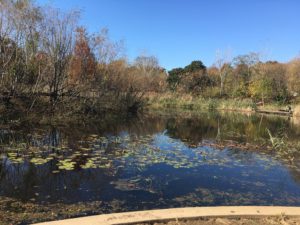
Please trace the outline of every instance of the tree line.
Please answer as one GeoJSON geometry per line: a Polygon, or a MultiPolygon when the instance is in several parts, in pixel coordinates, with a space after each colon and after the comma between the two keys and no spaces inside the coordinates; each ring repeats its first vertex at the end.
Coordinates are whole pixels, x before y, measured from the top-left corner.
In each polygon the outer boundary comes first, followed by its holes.
{"type": "Polygon", "coordinates": [[[155,56],[140,55],[130,64],[124,52],[124,43],[120,41],[111,41],[108,30],[104,29],[97,33],[90,34],[85,27],[79,25],[78,19],[81,13],[75,11],[65,12],[49,7],[42,7],[29,0],[0,0],[0,97],[3,104],[7,107],[18,104],[28,111],[40,108],[53,111],[58,109],[81,113],[98,113],[104,109],[119,111],[135,112],[145,104],[145,95],[151,93],[160,94],[166,92],[187,93],[194,95],[215,98],[225,97],[230,98],[252,98],[256,101],[271,101],[288,102],[300,92],[300,59],[296,58],[288,63],[281,63],[274,61],[261,62],[259,54],[255,53],[238,56],[231,60],[224,54],[218,54],[216,61],[213,66],[207,67],[200,61],[194,61],[183,68],[177,68],[167,71],[159,65],[159,60],[155,56]]]}
{"type": "Polygon", "coordinates": [[[299,95],[300,91],[300,58],[296,58],[287,63],[282,63],[275,61],[269,61],[261,62],[259,53],[249,53],[249,54],[237,56],[231,60],[227,60],[224,58],[217,59],[214,65],[208,68],[200,61],[194,61],[189,65],[183,68],[176,68],[171,70],[167,79],[170,89],[177,92],[182,92],[214,98],[251,98],[256,102],[260,101],[263,105],[266,102],[288,103],[299,95]]]}

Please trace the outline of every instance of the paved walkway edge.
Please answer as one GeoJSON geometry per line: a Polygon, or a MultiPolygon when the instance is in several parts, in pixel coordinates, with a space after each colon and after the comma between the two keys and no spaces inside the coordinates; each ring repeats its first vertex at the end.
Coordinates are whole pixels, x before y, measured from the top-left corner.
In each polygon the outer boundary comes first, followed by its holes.
{"type": "Polygon", "coordinates": [[[213,217],[240,216],[277,216],[283,214],[287,216],[300,216],[300,207],[284,207],[262,206],[224,206],[219,207],[203,207],[181,208],[177,208],[157,210],[140,211],[134,212],[120,213],[108,214],[93,216],[84,217],[51,222],[41,223],[35,225],[114,225],[127,224],[139,222],[161,221],[166,220],[185,218],[213,217]]]}

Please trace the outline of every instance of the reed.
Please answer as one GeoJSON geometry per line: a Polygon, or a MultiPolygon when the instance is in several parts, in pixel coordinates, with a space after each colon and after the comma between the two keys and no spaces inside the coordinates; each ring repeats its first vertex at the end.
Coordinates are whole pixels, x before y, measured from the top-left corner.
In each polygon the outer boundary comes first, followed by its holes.
{"type": "Polygon", "coordinates": [[[253,111],[253,103],[251,99],[237,99],[211,98],[207,98],[200,96],[194,96],[187,94],[166,93],[157,95],[155,94],[147,95],[148,101],[148,108],[153,109],[166,109],[171,108],[175,109],[192,110],[218,110],[239,111],[246,111],[248,112],[253,111]]]}

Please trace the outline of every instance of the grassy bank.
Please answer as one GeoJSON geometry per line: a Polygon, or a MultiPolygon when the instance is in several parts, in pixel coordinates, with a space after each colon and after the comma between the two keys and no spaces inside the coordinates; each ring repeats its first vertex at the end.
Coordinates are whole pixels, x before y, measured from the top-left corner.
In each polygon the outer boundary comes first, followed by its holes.
{"type": "Polygon", "coordinates": [[[208,110],[230,111],[245,112],[253,112],[256,110],[264,110],[277,111],[280,109],[285,109],[290,105],[294,113],[292,114],[296,117],[300,117],[300,98],[295,98],[290,104],[286,104],[279,102],[269,102],[262,106],[257,106],[254,100],[250,98],[243,98],[245,99],[237,98],[214,98],[199,96],[195,96],[188,94],[181,94],[174,93],[168,92],[170,93],[165,93],[147,94],[146,97],[148,99],[148,103],[147,108],[151,110],[162,110],[171,109],[191,111],[208,110]]]}
{"type": "MultiPolygon", "coordinates": [[[[186,94],[185,95],[181,94],[169,93],[164,94],[156,95],[155,94],[147,95],[148,100],[148,109],[157,109],[155,110],[170,108],[174,109],[189,110],[223,110],[234,111],[251,112],[254,110],[255,106],[254,102],[250,99],[237,99],[215,98],[206,98],[199,96],[194,96],[186,94]]],[[[278,106],[274,104],[270,104],[265,107],[272,108],[278,108],[278,106]]]]}

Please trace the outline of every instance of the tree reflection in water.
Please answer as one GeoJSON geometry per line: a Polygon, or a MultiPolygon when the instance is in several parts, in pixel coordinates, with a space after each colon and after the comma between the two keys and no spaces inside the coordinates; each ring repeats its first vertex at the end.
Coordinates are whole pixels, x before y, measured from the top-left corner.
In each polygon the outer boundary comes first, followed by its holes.
{"type": "MultiPolygon", "coordinates": [[[[296,157],[293,166],[285,159],[278,159],[274,153],[263,149],[247,151],[239,149],[239,145],[248,143],[250,147],[262,143],[266,143],[268,139],[267,128],[272,132],[284,131],[291,141],[296,140],[300,129],[285,118],[275,117],[262,117],[257,115],[223,114],[212,114],[204,113],[196,115],[171,115],[159,116],[147,115],[127,121],[100,121],[85,125],[39,126],[16,127],[1,132],[0,189],[0,198],[11,198],[14,202],[32,203],[39,207],[61,203],[62,208],[74,203],[78,205],[96,202],[99,206],[92,213],[123,211],[142,209],[191,206],[218,205],[300,205],[299,161],[296,157]],[[230,141],[238,145],[219,145],[213,147],[204,143],[226,143],[230,141]]],[[[68,216],[62,213],[56,218],[63,218],[68,216]]]]}

